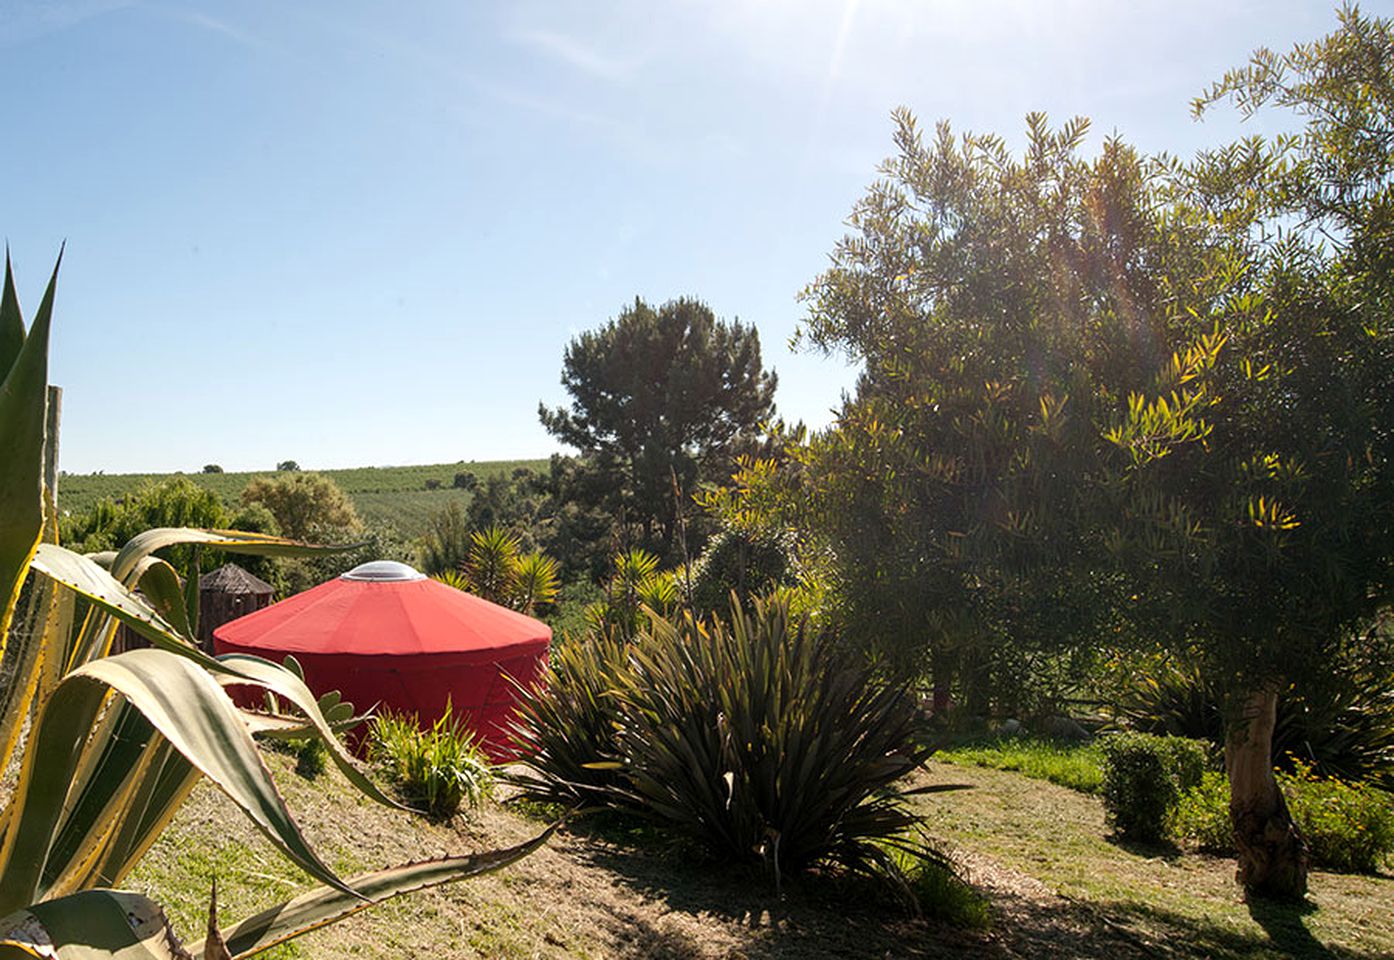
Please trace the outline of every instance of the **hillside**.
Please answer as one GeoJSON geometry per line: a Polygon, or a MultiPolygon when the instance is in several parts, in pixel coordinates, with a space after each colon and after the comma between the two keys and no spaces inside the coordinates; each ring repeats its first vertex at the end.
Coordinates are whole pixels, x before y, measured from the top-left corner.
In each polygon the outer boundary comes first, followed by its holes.
{"type": "MultiPolygon", "coordinates": [[[[786,878],[781,894],[760,873],[704,862],[638,833],[618,836],[580,823],[524,862],[497,874],[393,901],[264,954],[271,960],[350,957],[377,958],[641,958],[774,960],[893,957],[1008,960],[1044,956],[1086,960],[1331,958],[1373,960],[1394,951],[1394,878],[1314,873],[1310,906],[1247,909],[1233,882],[1233,861],[1194,855],[1168,856],[1109,843],[1099,799],[1011,773],[931,764],[916,779],[971,788],[916,798],[931,835],[958,855],[969,876],[992,903],[992,929],[974,933],[907,916],[863,887],[849,888],[830,878],[786,878]]],[[[221,917],[231,921],[291,895],[308,880],[279,856],[215,789],[204,783],[132,877],[132,885],[164,903],[177,927],[191,936],[204,924],[209,884],[217,876],[221,917]]],[[[514,844],[541,826],[495,804],[453,825],[432,824],[361,798],[332,771],[311,784],[292,773],[287,756],[270,754],[271,763],[307,835],[345,873],[451,851],[514,844]]]]}
{"type": "MultiPolygon", "coordinates": [[[[354,468],[317,471],[332,478],[352,499],[361,517],[369,523],[386,523],[396,527],[404,537],[413,537],[421,533],[429,516],[453,502],[468,503],[468,492],[451,487],[456,473],[471,472],[481,481],[523,467],[539,471],[547,470],[548,459],[530,460],[472,461],[438,464],[354,468]],[[427,489],[427,481],[438,481],[439,489],[427,489]]],[[[269,471],[173,474],[64,474],[60,480],[59,497],[62,508],[73,514],[89,511],[101,497],[119,498],[146,485],[180,474],[218,494],[228,505],[234,505],[242,489],[252,478],[276,475],[269,471]]]]}

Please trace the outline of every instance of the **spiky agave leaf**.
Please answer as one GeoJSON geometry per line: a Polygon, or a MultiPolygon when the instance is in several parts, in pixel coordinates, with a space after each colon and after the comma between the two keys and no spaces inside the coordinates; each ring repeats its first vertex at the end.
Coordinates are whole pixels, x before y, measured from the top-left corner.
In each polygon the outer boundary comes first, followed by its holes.
{"type": "MultiPolygon", "coordinates": [[[[233,703],[210,675],[188,659],[161,649],[135,650],[84,665],[65,678],[39,714],[12,803],[13,811],[0,855],[0,912],[10,912],[42,897],[45,870],[75,772],[80,768],[87,741],[111,690],[126,698],[176,749],[241,807],[282,853],[314,877],[349,894],[353,893],[308,845],[281,798],[233,703]]],[[[127,776],[130,771],[112,771],[109,776],[127,776]]]]}
{"type": "MultiPolygon", "coordinates": [[[[503,868],[523,858],[543,845],[562,823],[558,822],[524,843],[505,849],[443,858],[363,873],[350,878],[348,883],[366,899],[355,898],[328,887],[317,888],[261,912],[222,931],[222,936],[235,960],[249,956],[309,931],[337,921],[367,907],[400,895],[472,877],[503,868]]],[[[201,943],[193,949],[196,954],[202,947],[201,943]]]]}
{"type": "Polygon", "coordinates": [[[0,919],[0,960],[11,958],[39,958],[45,960],[192,960],[192,956],[180,946],[161,909],[153,901],[139,894],[97,888],[31,906],[0,919]]]}

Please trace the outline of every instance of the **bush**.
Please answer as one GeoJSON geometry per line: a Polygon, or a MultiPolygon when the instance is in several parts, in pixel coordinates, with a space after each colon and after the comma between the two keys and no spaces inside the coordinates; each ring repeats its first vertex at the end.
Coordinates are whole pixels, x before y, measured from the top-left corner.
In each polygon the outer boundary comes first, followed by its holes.
{"type": "Polygon", "coordinates": [[[1217,771],[1205,771],[1199,784],[1182,793],[1168,825],[1168,833],[1179,842],[1185,843],[1202,851],[1219,855],[1232,855],[1235,850],[1232,826],[1229,813],[1229,784],[1224,773],[1217,771]]]}
{"type": "Polygon", "coordinates": [[[455,717],[448,703],[447,708],[428,731],[420,729],[416,717],[385,712],[372,719],[370,755],[383,766],[408,802],[420,806],[432,816],[445,819],[453,816],[465,802],[473,808],[492,793],[493,777],[491,767],[477,745],[473,734],[455,717]]]}
{"type": "Polygon", "coordinates": [[[629,646],[617,636],[597,633],[554,644],[545,681],[518,690],[518,717],[513,731],[519,757],[530,771],[518,779],[529,799],[572,806],[615,805],[624,795],[616,739],[618,705],[612,694],[620,676],[628,667],[629,646]]]}
{"type": "MultiPolygon", "coordinates": [[[[1295,773],[1279,773],[1278,778],[1293,818],[1306,842],[1315,865],[1334,870],[1375,874],[1383,861],[1394,859],[1394,799],[1374,785],[1314,777],[1310,767],[1300,765],[1295,773]]],[[[1206,773],[1201,784],[1182,795],[1170,827],[1173,836],[1180,841],[1215,854],[1232,854],[1235,850],[1229,813],[1229,785],[1223,773],[1206,773]]]]}
{"type": "Polygon", "coordinates": [[[791,619],[786,603],[756,601],[749,612],[735,605],[729,625],[715,619],[701,623],[689,614],[673,621],[655,617],[637,639],[627,668],[619,672],[615,693],[621,719],[615,746],[624,763],[626,797],[672,831],[686,835],[730,859],[764,861],[777,875],[824,862],[856,872],[875,873],[885,864],[884,843],[895,841],[917,822],[892,784],[920,764],[928,752],[916,744],[916,699],[907,685],[883,683],[862,660],[827,634],[791,619]]]}
{"type": "Polygon", "coordinates": [[[1160,842],[1166,837],[1166,828],[1183,792],[1199,785],[1207,763],[1207,745],[1203,741],[1125,732],[1105,738],[1101,744],[1104,759],[1102,795],[1110,820],[1120,837],[1143,842],[1160,842]]]}
{"type": "Polygon", "coordinates": [[[295,770],[297,774],[306,779],[311,780],[315,779],[325,771],[328,757],[323,741],[317,738],[308,738],[297,742],[294,746],[296,758],[295,770]]]}

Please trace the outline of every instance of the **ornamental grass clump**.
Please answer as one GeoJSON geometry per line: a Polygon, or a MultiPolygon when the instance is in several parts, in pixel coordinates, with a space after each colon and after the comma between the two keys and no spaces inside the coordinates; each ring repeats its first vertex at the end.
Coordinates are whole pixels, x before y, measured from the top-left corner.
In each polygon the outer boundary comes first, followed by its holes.
{"type": "Polygon", "coordinates": [[[756,600],[749,611],[734,603],[730,621],[654,618],[632,650],[628,669],[620,672],[613,696],[618,703],[617,751],[625,764],[624,796],[653,818],[730,859],[764,861],[779,875],[820,863],[874,873],[887,859],[885,844],[897,844],[916,823],[894,782],[918,767],[928,752],[916,742],[917,715],[914,696],[906,684],[880,681],[860,657],[834,642],[834,638],[790,617],[787,603],[756,600]]]}
{"type": "Polygon", "coordinates": [[[416,716],[388,713],[375,716],[372,722],[370,754],[384,767],[406,800],[434,817],[447,819],[455,815],[464,804],[475,808],[492,793],[494,779],[491,767],[472,734],[447,704],[445,711],[429,729],[420,729],[416,716]]]}

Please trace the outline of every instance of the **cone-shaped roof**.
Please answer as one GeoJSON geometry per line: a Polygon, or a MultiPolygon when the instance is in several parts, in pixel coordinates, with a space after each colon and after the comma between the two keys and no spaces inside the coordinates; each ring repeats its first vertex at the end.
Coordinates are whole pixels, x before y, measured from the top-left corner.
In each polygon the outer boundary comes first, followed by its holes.
{"type": "Polygon", "coordinates": [[[405,565],[397,565],[414,575],[406,577],[401,570],[385,571],[381,562],[361,566],[342,576],[218,627],[213,634],[219,641],[248,651],[266,650],[269,654],[300,653],[410,656],[460,653],[513,655],[525,648],[543,646],[550,642],[551,630],[545,623],[417,574],[405,565]]]}
{"type": "Polygon", "coordinates": [[[213,590],[228,594],[252,594],[271,595],[275,589],[269,584],[233,563],[226,563],[221,567],[200,577],[199,584],[200,591],[213,590]]]}

